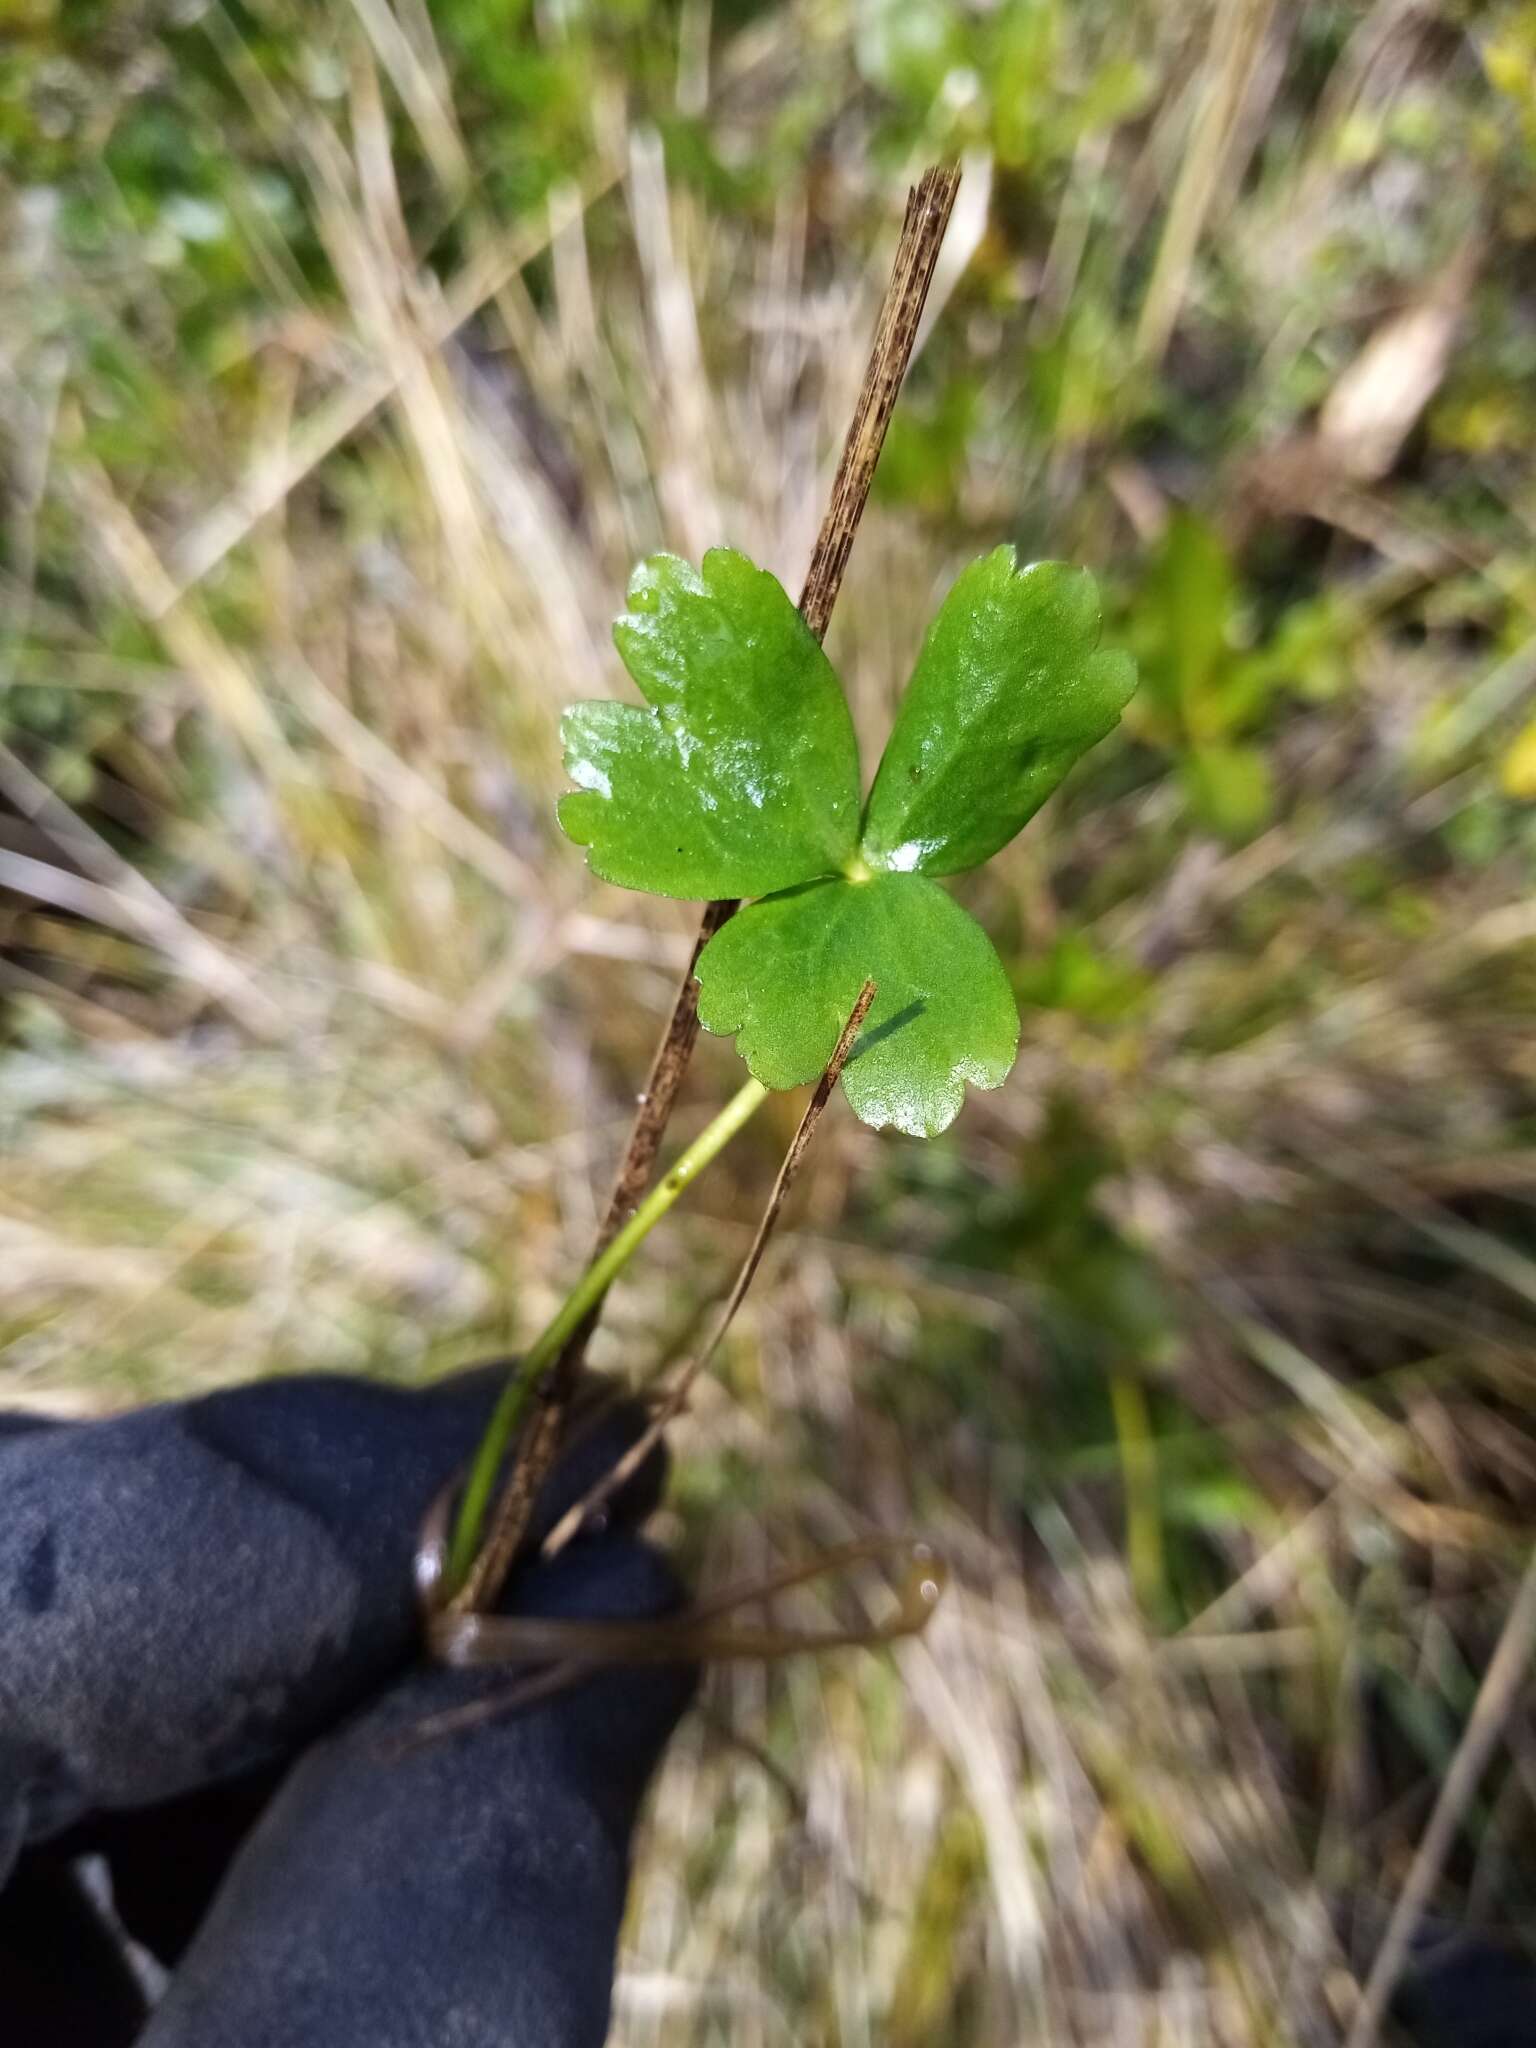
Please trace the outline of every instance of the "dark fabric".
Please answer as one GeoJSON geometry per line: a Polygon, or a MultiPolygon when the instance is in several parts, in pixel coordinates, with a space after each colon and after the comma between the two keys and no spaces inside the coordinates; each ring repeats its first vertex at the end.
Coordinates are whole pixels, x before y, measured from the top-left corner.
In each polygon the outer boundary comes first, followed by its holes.
{"type": "MultiPolygon", "coordinates": [[[[399,1752],[393,1747],[428,1715],[509,1689],[510,1674],[418,1671],[301,1760],[244,1850],[145,2037],[145,2048],[190,2048],[216,2039],[232,2048],[290,2048],[297,2042],[364,2048],[597,2048],[607,2030],[613,1958],[626,1887],[629,1833],[652,1766],[692,1691],[689,1673],[645,1668],[607,1672],[535,1706],[399,1752]]],[[[663,1561],[644,1545],[621,1538],[572,1554],[524,1581],[519,1610],[571,1616],[651,1613],[675,1603],[678,1588],[663,1561]]]]}
{"type": "MultiPolygon", "coordinates": [[[[503,1378],[497,1365],[421,1393],[332,1378],[279,1379],[98,1423],[0,1428],[0,2040],[96,2044],[132,2038],[131,1979],[65,1966],[65,1955],[116,1957],[116,1942],[74,1880],[80,1856],[105,1857],[121,1925],[178,1974],[144,2041],[335,2045],[530,2041],[572,2048],[602,2040],[635,1807],[693,1684],[691,1672],[617,1671],[472,1732],[387,1758],[379,1738],[449,1704],[509,1688],[512,1674],[447,1672],[420,1665],[412,1565],[422,1515],[472,1451],[503,1378]],[[101,2027],[86,2032],[79,2011],[94,1998],[101,2027]]],[[[506,1604],[551,1613],[646,1616],[678,1600],[669,1567],[626,1529],[655,1505],[665,1474],[658,1455],[612,1504],[610,1533],[582,1539],[554,1567],[518,1570],[506,1604]]],[[[536,1517],[544,1528],[633,1440],[644,1419],[632,1404],[614,1404],[579,1423],[536,1517]]]]}
{"type": "Polygon", "coordinates": [[[1392,2003],[1393,2016],[1414,2048],[1527,2048],[1536,2038],[1536,1966],[1527,1952],[1486,1938],[1474,1937],[1443,1941],[1411,1963],[1392,2003]]]}

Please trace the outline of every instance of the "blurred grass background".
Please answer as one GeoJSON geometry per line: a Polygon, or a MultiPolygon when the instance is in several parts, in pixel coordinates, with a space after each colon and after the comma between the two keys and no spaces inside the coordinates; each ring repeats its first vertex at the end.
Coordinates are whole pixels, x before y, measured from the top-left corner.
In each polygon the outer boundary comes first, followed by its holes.
{"type": "MultiPolygon", "coordinates": [[[[1340,2038],[1514,1605],[1536,1501],[1536,566],[1536,5],[1121,0],[436,1],[7,0],[0,44],[4,321],[0,328],[0,1400],[84,1411],[295,1367],[423,1378],[533,1332],[582,1262],[695,914],[595,886],[552,823],[562,703],[623,688],[606,632],[636,556],[731,540],[796,587],[814,537],[910,178],[948,152],[966,174],[922,342],[828,639],[874,754],[931,608],[959,563],[1002,540],[1092,563],[1145,681],[1123,729],[971,893],[1017,979],[1026,1030],[1016,1076],[927,1148],[830,1117],[778,1251],[679,1437],[674,1530],[714,1581],[878,1522],[935,1536],[957,1582],[929,1635],[898,1653],[717,1672],[655,1800],[617,1988],[620,2042],[1302,2043],[1340,2038]]],[[[783,1100],[660,1235],[615,1300],[600,1359],[642,1378],[683,1354],[741,1252],[799,1102],[783,1100]]],[[[1512,1714],[1430,1893],[1438,1926],[1519,1927],[1536,1906],[1536,1724],[1512,1714]]],[[[702,1046],[678,1128],[693,1129],[733,1084],[734,1055],[702,1046]]]]}

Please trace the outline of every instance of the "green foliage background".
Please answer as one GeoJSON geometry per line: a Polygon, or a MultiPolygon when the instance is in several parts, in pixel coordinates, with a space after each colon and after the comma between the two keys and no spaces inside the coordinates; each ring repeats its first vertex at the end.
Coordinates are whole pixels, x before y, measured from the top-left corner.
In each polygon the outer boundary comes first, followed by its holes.
{"type": "MultiPolygon", "coordinates": [[[[880,1520],[930,1530],[953,1557],[958,1588],[929,1637],[900,1655],[720,1675],[660,1788],[618,1991],[622,2040],[1100,2042],[1122,2023],[1238,2043],[1331,2039],[1342,2028],[1513,1599],[1533,1510],[1536,515],[1536,7],[992,0],[256,4],[15,0],[0,40],[4,333],[0,341],[0,1398],[84,1409],[299,1365],[425,1376],[535,1330],[579,1265],[691,924],[688,911],[596,885],[554,826],[561,706],[623,691],[607,628],[640,556],[731,541],[793,585],[808,555],[909,179],[944,152],[967,164],[947,261],[828,642],[873,762],[928,616],[961,564],[1000,543],[1091,564],[1144,680],[1125,720],[1008,852],[959,891],[994,936],[1025,1013],[1018,1071],[927,1148],[829,1117],[782,1253],[678,1443],[676,1534],[712,1578],[880,1520]]],[[[799,1105],[786,1100],[616,1300],[605,1362],[642,1377],[684,1352],[743,1244],[799,1105]]],[[[1448,1920],[1527,1925],[1536,1865],[1522,1717],[1463,1815],[1435,1903],[1448,1920]]],[[[727,1046],[703,1047],[683,1124],[707,1114],[738,1071],[727,1046]]]]}

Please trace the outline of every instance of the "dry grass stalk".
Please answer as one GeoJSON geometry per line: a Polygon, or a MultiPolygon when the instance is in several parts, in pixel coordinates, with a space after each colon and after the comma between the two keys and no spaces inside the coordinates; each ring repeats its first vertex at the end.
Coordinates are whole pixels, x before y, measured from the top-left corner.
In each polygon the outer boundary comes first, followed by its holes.
{"type": "MultiPolygon", "coordinates": [[[[624,2048],[961,2040],[1002,2048],[1180,2041],[1218,2048],[1336,2041],[1375,1956],[1343,1941],[1331,1908],[1351,1892],[1385,1925],[1519,1583],[1536,1491],[1530,1290],[1531,888],[1497,756],[1534,706],[1519,387],[1507,388],[1511,196],[1479,148],[1506,124],[1454,9],[1373,7],[1335,45],[1281,0],[1259,61],[1284,67],[1265,146],[1205,211],[1161,369],[1121,378],[1179,164],[1148,177],[1146,135],[1191,152],[1188,27],[1145,9],[1055,9],[1061,61],[1013,78],[1032,169],[1000,155],[987,234],[934,343],[934,384],[912,415],[928,462],[944,396],[968,381],[980,410],[929,494],[872,505],[839,606],[844,671],[860,720],[878,730],[945,574],[1002,534],[1096,559],[1128,600],[1153,549],[1106,485],[1129,422],[1153,514],[1193,487],[1229,540],[1222,449],[1302,423],[1340,365],[1484,220],[1490,255],[1445,385],[1347,541],[1266,511],[1263,590],[1245,582],[1242,633],[1267,634],[1275,571],[1353,619],[1321,696],[1284,692],[1250,734],[1276,774],[1275,822],[1232,851],[1190,827],[1172,752],[1140,725],[1101,810],[1067,799],[1023,841],[986,908],[1031,971],[1055,954],[1131,983],[1122,1002],[1066,991],[1032,1009],[1019,1073],[920,1174],[902,1147],[826,1125],[813,1196],[678,1427],[680,1538],[732,1580],[869,1525],[924,1526],[955,1562],[959,1587],[927,1638],[898,1655],[716,1672],[656,1791],[627,1926],[614,2037],[624,2048]],[[1170,1312],[1150,1368],[1163,1513],[1193,1648],[1169,1649],[1127,1584],[1116,1449],[1094,1408],[1124,1258],[1170,1312]],[[1357,1484],[1341,1415],[1273,1377],[1233,1336],[1234,1302],[1334,1379],[1387,1467],[1357,1484]],[[1133,46],[1144,84],[1125,119],[1086,112],[1133,46]],[[751,1737],[771,1773],[710,1732],[721,1720],[751,1737]],[[1066,1167],[1099,1177],[1075,1222],[1066,1167]],[[1402,1767],[1379,1783],[1379,1718],[1402,1767]]],[[[236,219],[219,256],[248,263],[262,314],[217,361],[170,354],[177,286],[97,170],[85,210],[111,243],[85,252],[10,192],[0,416],[12,477],[1,584],[7,713],[39,686],[87,731],[93,794],[43,735],[7,741],[77,818],[137,794],[103,829],[115,851],[277,1008],[277,1035],[259,1039],[84,864],[11,809],[4,848],[70,905],[1,887],[0,1332],[5,1404],[82,1414],[282,1370],[345,1370],[416,1382],[494,1353],[553,1306],[549,1279],[582,1259],[697,921],[598,889],[551,854],[555,718],[602,599],[669,531],[651,483],[680,445],[660,407],[659,320],[623,205],[589,193],[631,156],[611,70],[561,204],[518,225],[434,143],[399,171],[421,228],[406,276],[355,164],[328,220],[355,244],[344,283],[303,274],[274,229],[236,219]],[[544,343],[494,290],[439,366],[438,417],[452,460],[429,470],[405,406],[405,338],[432,351],[440,222],[476,283],[556,233],[544,343]],[[539,392],[552,354],[570,509],[545,525],[563,564],[553,609],[514,538],[550,481],[502,386],[539,392]],[[264,765],[197,641],[156,621],[201,533],[214,551],[177,613],[214,633],[282,726],[264,765]],[[170,589],[114,568],[71,433],[79,417],[170,589]],[[452,547],[458,474],[480,526],[472,607],[452,547]],[[409,316],[367,333],[364,299],[409,316]]],[[[709,476],[729,532],[784,569],[806,559],[822,508],[815,456],[846,424],[866,284],[851,256],[884,213],[863,58],[826,13],[827,149],[783,181],[771,224],[674,176],[675,256],[708,366],[709,476]]],[[[597,1346],[679,1362],[750,1241],[762,1155],[754,1147],[612,1302],[597,1346]]],[[[1515,1712],[1441,1873],[1443,1909],[1478,1925],[1514,1916],[1530,1889],[1530,1733],[1515,1712]]],[[[716,8],[706,120],[748,163],[804,77],[806,12],[762,10],[738,33],[716,8]]],[[[347,73],[335,102],[285,87],[263,153],[308,205],[307,121],[350,141],[347,73]]],[[[385,74],[391,14],[428,81],[447,77],[422,0],[369,0],[366,23],[385,74]]],[[[966,134],[988,155],[993,80],[950,73],[966,134]]],[[[1011,8],[950,11],[989,36],[1011,8]]]]}
{"type": "Polygon", "coordinates": [[[685,1404],[692,1384],[714,1359],[756,1275],[790,1189],[877,992],[874,982],[866,982],[802,1117],[780,1167],[748,1251],[708,1342],[679,1374],[642,1435],[609,1472],[555,1524],[546,1537],[540,1553],[547,1559],[558,1554],[613,1494],[641,1466],[685,1404]]]}

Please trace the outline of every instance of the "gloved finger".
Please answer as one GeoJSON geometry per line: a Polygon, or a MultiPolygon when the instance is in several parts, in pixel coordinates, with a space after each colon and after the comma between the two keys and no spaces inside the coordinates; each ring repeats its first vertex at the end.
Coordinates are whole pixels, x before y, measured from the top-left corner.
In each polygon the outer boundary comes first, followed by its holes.
{"type": "MultiPolygon", "coordinates": [[[[440,1739],[406,1744],[426,1718],[507,1690],[516,1674],[422,1667],[299,1763],[242,1852],[143,2040],[143,2048],[260,2048],[301,2037],[334,2048],[407,2048],[451,2040],[457,2048],[596,2048],[605,2036],[633,1822],[647,1782],[696,1682],[693,1670],[670,1667],[608,1668],[570,1690],[440,1739]]],[[[638,1617],[675,1607],[680,1592],[669,1566],[648,1546],[626,1537],[576,1545],[553,1564],[524,1572],[516,1586],[518,1611],[575,1617],[638,1617]]]]}
{"type": "MultiPolygon", "coordinates": [[[[179,1963],[242,1843],[270,1799],[286,1766],[270,1764],[146,1807],[95,1813],[51,1840],[40,1853],[52,1864],[85,1856],[103,1856],[111,1867],[116,1915],[128,1934],[169,1970],[179,1963]]],[[[541,1497],[527,1537],[529,1549],[611,1466],[632,1440],[638,1420],[632,1402],[616,1397],[611,1385],[595,1380],[574,1415],[565,1450],[541,1497]]],[[[656,1504],[665,1476],[665,1459],[651,1459],[611,1504],[619,1521],[640,1521],[656,1504]]],[[[26,1871],[29,1856],[24,1852],[17,1870],[26,1871]]]]}
{"type": "MultiPolygon", "coordinates": [[[[494,1365],[418,1393],[333,1376],[272,1380],[96,1423],[27,1428],[0,1437],[0,1885],[23,1841],[45,1839],[91,1812],[146,1806],[292,1751],[369,1694],[413,1653],[419,1636],[412,1567],[421,1520],[433,1498],[472,1452],[504,1377],[494,1365]]],[[[618,1403],[582,1446],[583,1461],[612,1461],[644,1423],[635,1404],[618,1403]]],[[[661,1485],[659,1462],[631,1490],[625,1510],[643,1512],[661,1485]]]]}

